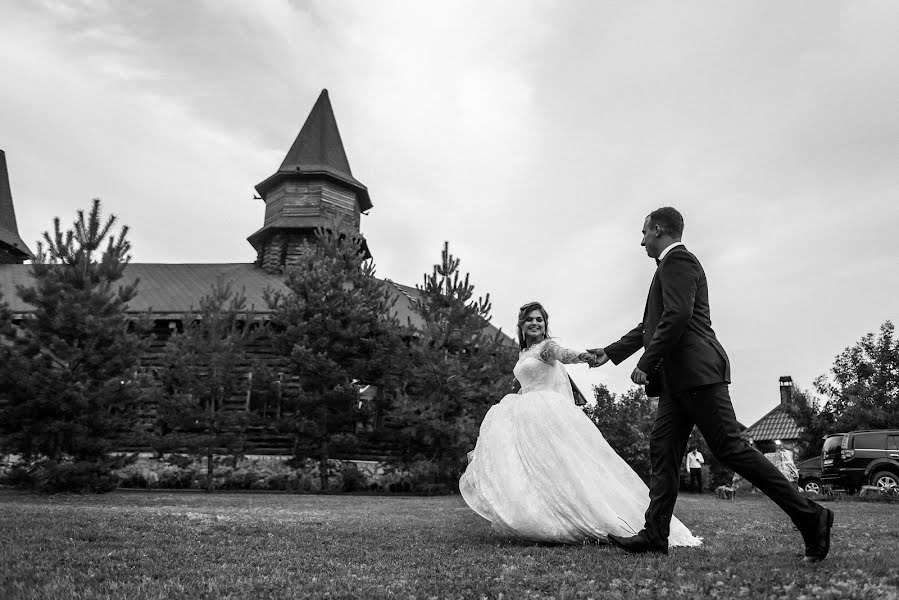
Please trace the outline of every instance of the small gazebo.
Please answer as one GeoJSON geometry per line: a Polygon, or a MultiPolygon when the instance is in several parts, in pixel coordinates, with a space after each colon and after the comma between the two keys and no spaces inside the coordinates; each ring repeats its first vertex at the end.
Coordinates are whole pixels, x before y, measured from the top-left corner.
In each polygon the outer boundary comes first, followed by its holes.
{"type": "Polygon", "coordinates": [[[780,388],[780,403],[746,430],[746,434],[760,451],[766,454],[786,450],[795,453],[803,430],[789,413],[788,408],[792,402],[792,390],[793,384],[791,376],[783,376],[779,378],[780,388]]]}
{"type": "Polygon", "coordinates": [[[5,152],[0,149],[0,264],[21,264],[25,261],[32,259],[34,255],[19,235],[13,204],[6,161],[5,152]]]}

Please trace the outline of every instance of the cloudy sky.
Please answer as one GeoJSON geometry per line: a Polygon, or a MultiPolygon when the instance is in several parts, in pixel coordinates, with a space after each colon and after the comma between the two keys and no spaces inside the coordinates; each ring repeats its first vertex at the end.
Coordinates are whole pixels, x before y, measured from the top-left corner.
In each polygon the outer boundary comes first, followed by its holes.
{"type": "MultiPolygon", "coordinates": [[[[513,332],[518,305],[539,298],[551,312],[551,331],[566,345],[580,348],[609,344],[639,321],[654,266],[639,246],[643,216],[660,205],[676,205],[686,217],[685,244],[699,256],[709,277],[714,327],[733,361],[732,394],[738,418],[749,425],[778,403],[778,376],[790,375],[804,388],[831,368],[834,356],[888,319],[899,320],[896,232],[899,221],[899,12],[890,0],[846,2],[530,2],[399,2],[169,1],[137,2],[0,0],[0,147],[6,151],[20,234],[32,246],[56,215],[68,222],[96,196],[131,229],[135,262],[252,262],[255,254],[245,238],[261,226],[264,209],[252,187],[276,171],[322,88],[328,89],[354,175],[369,188],[374,207],[362,224],[381,275],[413,286],[437,259],[446,239],[481,293],[490,292],[495,324],[513,332]]],[[[579,383],[604,382],[615,392],[626,391],[636,356],[620,366],[574,372],[579,383]]]]}

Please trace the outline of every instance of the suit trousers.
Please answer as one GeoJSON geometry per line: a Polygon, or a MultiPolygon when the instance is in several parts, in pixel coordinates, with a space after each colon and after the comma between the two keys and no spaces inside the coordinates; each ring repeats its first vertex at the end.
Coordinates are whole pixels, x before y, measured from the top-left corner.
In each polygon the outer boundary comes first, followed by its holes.
{"type": "Polygon", "coordinates": [[[702,468],[692,468],[689,470],[690,480],[690,485],[693,491],[698,493],[702,493],[702,468]]]}
{"type": "Polygon", "coordinates": [[[778,505],[801,531],[809,528],[815,521],[821,510],[820,506],[800,494],[794,484],[788,481],[778,469],[759,452],[742,439],[726,382],[693,388],[670,395],[664,393],[660,398],[650,441],[651,474],[650,487],[650,504],[645,514],[645,528],[642,533],[652,543],[666,545],[673,511],[677,498],[680,479],[680,466],[693,425],[697,426],[716,458],[725,465],[749,481],[778,505]]]}

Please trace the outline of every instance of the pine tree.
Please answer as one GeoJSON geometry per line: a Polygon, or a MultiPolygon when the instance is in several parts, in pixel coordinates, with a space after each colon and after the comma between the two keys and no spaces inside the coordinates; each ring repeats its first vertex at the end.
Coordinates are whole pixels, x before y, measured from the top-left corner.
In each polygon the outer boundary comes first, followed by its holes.
{"type": "Polygon", "coordinates": [[[109,472],[116,462],[109,454],[119,435],[133,428],[135,411],[140,396],[135,373],[144,344],[126,314],[128,302],[136,296],[138,281],[123,286],[119,283],[129,262],[130,243],[126,238],[129,228],[123,227],[117,237],[110,232],[117,218],[111,215],[103,222],[99,200],[94,200],[90,212],[79,211],[72,230],[62,232],[59,217],[54,220],[54,233],[45,232],[32,267],[33,285],[16,290],[22,299],[35,308],[29,318],[21,320],[17,337],[6,336],[7,354],[0,377],[0,427],[3,449],[33,462],[32,484],[44,490],[106,491],[115,485],[109,472]]]}
{"type": "Polygon", "coordinates": [[[207,468],[206,487],[208,493],[214,491],[214,455],[219,452],[236,456],[246,453],[247,429],[255,420],[242,400],[231,401],[245,393],[247,383],[246,372],[238,368],[247,360],[247,346],[256,336],[251,327],[253,316],[245,307],[246,301],[243,293],[235,293],[230,282],[218,280],[209,293],[199,300],[199,311],[185,315],[183,331],[172,336],[167,343],[161,375],[162,391],[158,404],[154,446],[158,452],[186,451],[191,454],[205,456],[207,468]]]}
{"type": "MultiPolygon", "coordinates": [[[[7,370],[13,359],[12,351],[11,347],[16,335],[16,331],[13,325],[13,316],[5,299],[3,289],[0,289],[0,389],[3,389],[10,383],[5,379],[7,370]]],[[[0,411],[4,407],[0,404],[0,411]]]]}
{"type": "MultiPolygon", "coordinates": [[[[9,306],[4,297],[3,290],[0,288],[0,335],[10,336],[15,334],[12,329],[12,314],[9,308],[9,306]]],[[[0,348],[5,348],[6,344],[0,344],[0,348]]]]}
{"type": "Polygon", "coordinates": [[[366,384],[391,387],[399,341],[399,325],[393,312],[394,298],[386,284],[376,278],[373,262],[364,259],[363,240],[354,232],[334,222],[331,227],[317,229],[315,242],[305,245],[298,263],[287,270],[285,283],[290,292],[270,295],[270,306],[275,309],[271,324],[276,346],[283,355],[290,357],[290,372],[298,378],[301,390],[292,409],[296,458],[315,457],[319,460],[320,485],[323,491],[328,489],[329,461],[334,455],[350,453],[358,444],[357,425],[365,416],[360,404],[359,385],[366,384]]]}
{"type": "Polygon", "coordinates": [[[439,264],[434,265],[432,272],[424,275],[416,306],[421,321],[407,323],[407,328],[416,332],[417,341],[410,346],[410,370],[406,377],[405,394],[397,400],[391,412],[391,420],[399,427],[405,447],[404,462],[429,470],[434,484],[455,486],[464,467],[466,453],[474,447],[480,423],[489,407],[510,390],[516,350],[502,333],[489,327],[491,308],[489,293],[474,300],[474,287],[467,272],[463,277],[459,269],[461,261],[450,253],[449,244],[445,242],[439,264]]]}

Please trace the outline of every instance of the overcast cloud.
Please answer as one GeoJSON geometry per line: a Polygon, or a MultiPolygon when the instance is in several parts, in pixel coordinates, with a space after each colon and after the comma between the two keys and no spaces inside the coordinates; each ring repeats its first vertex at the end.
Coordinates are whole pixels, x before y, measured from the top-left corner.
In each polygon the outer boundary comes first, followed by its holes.
{"type": "MultiPolygon", "coordinates": [[[[276,171],[322,88],[328,88],[354,176],[368,186],[374,207],[362,223],[381,276],[414,286],[437,259],[446,239],[481,293],[491,292],[496,324],[513,333],[518,305],[537,298],[550,309],[552,333],[574,348],[609,344],[639,321],[654,266],[639,246],[642,217],[660,205],[675,205],[686,215],[685,244],[699,256],[709,277],[714,327],[733,361],[733,399],[739,419],[749,425],[778,403],[778,376],[791,374],[803,388],[829,369],[836,354],[887,319],[899,320],[896,230],[899,223],[899,110],[899,13],[891,1],[816,2],[339,2],[228,1],[190,2],[0,2],[0,147],[6,151],[20,234],[31,246],[57,215],[67,222],[95,196],[131,228],[135,262],[251,262],[255,257],[246,237],[261,226],[264,209],[252,187],[276,171]]],[[[574,372],[579,383],[604,382],[615,392],[626,391],[636,356],[620,366],[574,372]]]]}

